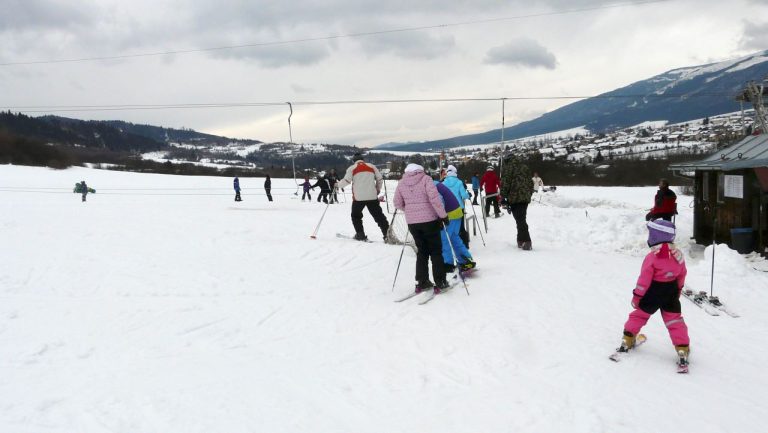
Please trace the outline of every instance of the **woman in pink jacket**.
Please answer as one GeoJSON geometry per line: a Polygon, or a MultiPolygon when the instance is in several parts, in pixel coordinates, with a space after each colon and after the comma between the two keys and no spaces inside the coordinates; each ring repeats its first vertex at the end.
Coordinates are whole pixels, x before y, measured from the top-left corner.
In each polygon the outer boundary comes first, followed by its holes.
{"type": "Polygon", "coordinates": [[[644,259],[631,303],[634,308],[624,326],[624,335],[619,352],[628,351],[635,345],[636,337],[651,316],[660,309],[663,320],[680,359],[680,363],[687,365],[689,350],[689,341],[688,330],[681,313],[680,294],[685,282],[687,271],[682,252],[672,244],[675,236],[675,225],[669,221],[659,219],[646,223],[649,233],[648,244],[651,250],[644,259]]]}
{"type": "Polygon", "coordinates": [[[423,167],[417,164],[409,164],[395,191],[394,202],[395,207],[403,211],[411,234],[418,249],[416,267],[416,293],[427,290],[434,286],[429,279],[429,273],[428,262],[431,257],[432,264],[432,274],[435,282],[434,289],[435,294],[448,287],[442,256],[441,231],[443,227],[443,220],[448,218],[439,194],[431,178],[425,174],[423,167]]]}

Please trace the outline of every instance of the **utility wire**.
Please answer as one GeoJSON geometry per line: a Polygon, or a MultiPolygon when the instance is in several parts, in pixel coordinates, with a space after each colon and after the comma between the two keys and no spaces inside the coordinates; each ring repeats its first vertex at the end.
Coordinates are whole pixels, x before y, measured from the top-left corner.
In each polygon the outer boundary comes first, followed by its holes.
{"type": "MultiPolygon", "coordinates": [[[[330,105],[390,104],[409,103],[477,102],[502,101],[563,100],[604,99],[680,99],[710,97],[732,97],[731,93],[705,92],[690,94],[611,94],[568,96],[521,96],[486,98],[451,98],[355,100],[307,101],[290,102],[295,106],[330,105]]],[[[25,106],[8,106],[0,107],[0,110],[9,110],[27,113],[52,112],[113,111],[162,110],[173,109],[197,109],[251,107],[284,106],[286,102],[248,102],[228,103],[219,103],[143,104],[93,105],[47,105],[25,106]]]]}
{"type": "Polygon", "coordinates": [[[195,53],[247,48],[252,48],[294,44],[310,42],[362,37],[444,28],[490,23],[578,13],[629,6],[639,6],[648,4],[669,2],[673,0],[645,0],[612,4],[590,7],[549,12],[474,20],[450,23],[400,28],[376,31],[343,34],[278,41],[192,49],[184,49],[145,53],[65,59],[44,60],[20,62],[8,62],[0,63],[0,66],[15,66],[82,62],[126,59],[195,53]]]}

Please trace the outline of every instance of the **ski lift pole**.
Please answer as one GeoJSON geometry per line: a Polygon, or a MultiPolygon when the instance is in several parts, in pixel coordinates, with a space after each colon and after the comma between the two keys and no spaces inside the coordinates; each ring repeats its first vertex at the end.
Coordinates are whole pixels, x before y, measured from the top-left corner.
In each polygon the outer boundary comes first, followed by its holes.
{"type": "Polygon", "coordinates": [[[712,249],[712,256],[711,273],[710,296],[711,297],[713,296],[714,276],[715,257],[716,243],[715,241],[716,237],[717,212],[717,207],[716,204],[713,210],[713,226],[712,249]]]}
{"type": "Polygon", "coordinates": [[[294,194],[296,196],[298,196],[299,186],[298,182],[296,178],[295,159],[295,152],[293,147],[292,132],[291,122],[291,118],[293,114],[292,105],[289,101],[285,103],[289,105],[290,113],[288,118],[289,136],[289,144],[291,147],[292,165],[293,175],[294,181],[296,185],[296,190],[294,194]]]}
{"type": "Polygon", "coordinates": [[[505,102],[506,98],[502,98],[502,117],[501,140],[501,151],[499,161],[499,175],[501,176],[503,165],[505,146],[504,140],[505,140],[504,136],[505,128],[505,102]]]}

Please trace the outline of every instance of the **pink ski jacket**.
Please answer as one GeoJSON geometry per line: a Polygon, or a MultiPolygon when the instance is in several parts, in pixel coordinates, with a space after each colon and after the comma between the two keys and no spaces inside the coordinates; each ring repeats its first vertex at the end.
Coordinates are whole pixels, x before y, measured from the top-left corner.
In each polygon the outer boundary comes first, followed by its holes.
{"type": "Polygon", "coordinates": [[[658,245],[653,246],[645,258],[642,265],[641,270],[634,293],[637,296],[643,296],[650,286],[652,281],[665,282],[676,281],[679,289],[683,288],[687,271],[684,260],[683,253],[672,244],[667,243],[663,243],[658,245]]]}
{"type": "Polygon", "coordinates": [[[394,204],[396,208],[404,211],[407,224],[414,224],[428,222],[444,218],[447,216],[439,193],[430,177],[426,175],[422,170],[405,173],[397,186],[394,197],[394,204]]]}

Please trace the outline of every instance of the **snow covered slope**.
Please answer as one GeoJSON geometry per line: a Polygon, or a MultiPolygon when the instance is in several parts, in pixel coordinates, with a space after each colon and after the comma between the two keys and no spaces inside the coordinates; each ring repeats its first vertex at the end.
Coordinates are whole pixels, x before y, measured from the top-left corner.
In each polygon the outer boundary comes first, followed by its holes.
{"type": "MultiPolygon", "coordinates": [[[[407,249],[394,293],[390,289],[401,248],[377,242],[369,244],[335,238],[335,232],[352,233],[348,203],[330,206],[316,240],[308,239],[325,206],[295,199],[293,180],[273,180],[275,201],[269,204],[261,192],[262,179],[241,178],[244,202],[234,203],[230,178],[180,177],[72,168],[64,171],[0,165],[0,431],[18,433],[195,432],[650,432],[703,433],[761,431],[768,413],[764,401],[768,378],[763,372],[768,350],[761,344],[768,330],[768,277],[741,256],[721,245],[717,251],[715,291],[743,317],[711,317],[685,300],[682,307],[692,336],[691,374],[676,375],[672,347],[660,318],[654,316],[645,328],[650,341],[619,365],[606,359],[618,343],[645,248],[643,217],[655,191],[651,188],[561,188],[529,207],[534,252],[517,250],[512,216],[490,221],[485,247],[477,238],[470,244],[480,271],[468,282],[470,297],[460,287],[421,307],[413,300],[395,304],[392,299],[411,290],[415,258],[407,249]],[[84,204],[70,189],[83,178],[96,190],[84,204]]],[[[688,253],[690,285],[708,290],[710,264],[702,247],[688,244],[691,231],[690,197],[680,197],[679,241],[688,253]]],[[[367,235],[379,242],[376,226],[366,213],[367,235]]]]}

